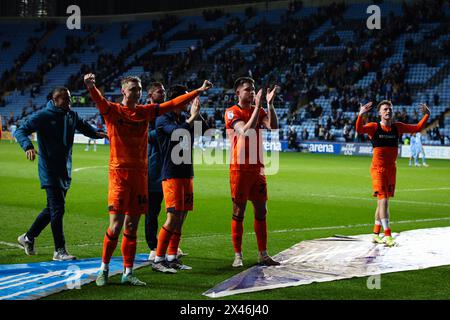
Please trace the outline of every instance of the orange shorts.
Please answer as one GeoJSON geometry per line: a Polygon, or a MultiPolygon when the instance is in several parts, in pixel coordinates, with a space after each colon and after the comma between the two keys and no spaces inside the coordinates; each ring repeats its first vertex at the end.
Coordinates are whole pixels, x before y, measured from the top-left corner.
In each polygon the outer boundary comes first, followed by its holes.
{"type": "Polygon", "coordinates": [[[114,169],[109,171],[108,209],[110,214],[115,214],[119,213],[129,215],[134,215],[147,214],[148,210],[148,189],[147,182],[148,176],[147,171],[141,170],[114,169]]]}
{"type": "Polygon", "coordinates": [[[167,179],[162,181],[162,186],[164,195],[166,211],[172,213],[176,211],[193,211],[193,178],[174,178],[172,179],[167,179]]]}
{"type": "Polygon", "coordinates": [[[372,179],[373,191],[373,195],[379,199],[394,197],[396,180],[396,167],[385,168],[383,167],[372,167],[370,171],[372,179]]]}
{"type": "Polygon", "coordinates": [[[267,201],[268,198],[267,193],[267,189],[266,176],[257,172],[248,171],[230,170],[230,178],[231,196],[234,202],[239,203],[243,203],[248,200],[253,201],[267,201]]]}

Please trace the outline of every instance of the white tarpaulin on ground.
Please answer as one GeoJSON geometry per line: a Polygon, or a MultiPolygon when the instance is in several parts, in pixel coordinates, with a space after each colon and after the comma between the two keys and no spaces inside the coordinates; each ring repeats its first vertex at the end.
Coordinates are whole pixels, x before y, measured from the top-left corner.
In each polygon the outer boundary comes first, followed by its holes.
{"type": "Polygon", "coordinates": [[[225,281],[202,294],[209,297],[216,298],[242,293],[309,284],[315,282],[323,282],[395,272],[421,269],[445,265],[450,265],[450,227],[423,229],[401,232],[396,237],[397,246],[391,248],[371,242],[372,235],[344,236],[338,236],[301,242],[273,257],[281,262],[281,266],[271,267],[255,266],[225,281]]]}

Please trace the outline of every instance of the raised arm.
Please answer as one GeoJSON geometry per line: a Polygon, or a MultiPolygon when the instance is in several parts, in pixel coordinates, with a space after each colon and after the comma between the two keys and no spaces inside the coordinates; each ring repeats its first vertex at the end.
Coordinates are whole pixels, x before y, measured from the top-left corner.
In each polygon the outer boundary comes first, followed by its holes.
{"type": "Polygon", "coordinates": [[[424,115],[422,119],[421,119],[419,123],[414,125],[397,122],[396,125],[399,131],[399,134],[408,133],[414,133],[419,132],[423,130],[428,119],[429,119],[430,111],[426,104],[421,104],[420,107],[421,110],[424,115]]]}
{"type": "Polygon", "coordinates": [[[159,114],[162,114],[173,111],[187,104],[200,94],[198,93],[200,93],[197,89],[186,94],[177,97],[171,100],[165,102],[159,105],[159,114]]]}
{"type": "Polygon", "coordinates": [[[251,116],[248,122],[246,123],[243,121],[239,119],[233,120],[232,126],[236,133],[240,135],[246,135],[250,132],[248,131],[255,129],[258,121],[261,108],[261,103],[262,89],[260,89],[257,94],[255,98],[255,102],[256,106],[253,111],[251,116]]]}
{"type": "Polygon", "coordinates": [[[107,138],[107,137],[106,133],[100,130],[98,130],[92,126],[85,120],[80,118],[77,113],[77,116],[76,114],[77,120],[76,129],[81,133],[86,136],[94,139],[98,139],[107,138]]]}
{"type": "Polygon", "coordinates": [[[367,134],[372,137],[375,133],[377,128],[377,124],[375,123],[369,123],[365,125],[363,123],[363,115],[369,111],[372,107],[372,102],[370,102],[364,105],[361,105],[359,114],[356,123],[355,128],[358,134],[367,134]]]}
{"type": "MultiPolygon", "coordinates": [[[[212,83],[207,80],[205,80],[202,87],[183,95],[177,97],[173,99],[163,103],[159,105],[159,109],[158,112],[155,112],[155,117],[159,115],[179,109],[191,101],[200,94],[208,90],[213,86],[212,83]]],[[[153,109],[158,107],[158,104],[150,104],[143,107],[153,109]]]]}
{"type": "Polygon", "coordinates": [[[100,114],[104,115],[108,113],[110,108],[110,105],[108,101],[103,97],[101,93],[95,86],[95,75],[93,74],[86,74],[84,77],[84,81],[87,88],[90,94],[91,98],[94,102],[95,103],[97,108],[100,112],[100,114]]]}
{"type": "Polygon", "coordinates": [[[265,128],[270,130],[274,129],[278,129],[278,118],[274,108],[273,102],[276,94],[277,89],[278,91],[278,87],[276,84],[272,90],[271,91],[268,87],[267,89],[266,98],[268,110],[268,116],[267,116],[262,119],[262,122],[265,128]]]}

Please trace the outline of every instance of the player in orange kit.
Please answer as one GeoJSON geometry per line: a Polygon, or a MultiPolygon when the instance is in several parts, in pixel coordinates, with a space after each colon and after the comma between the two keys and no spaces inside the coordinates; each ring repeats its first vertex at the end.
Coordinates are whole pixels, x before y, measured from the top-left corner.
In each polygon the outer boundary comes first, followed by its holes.
{"type": "Polygon", "coordinates": [[[393,106],[391,102],[387,100],[382,100],[377,107],[378,114],[381,118],[380,123],[371,122],[364,126],[362,116],[372,108],[372,101],[361,107],[356,123],[356,130],[358,134],[368,134],[373,146],[373,156],[370,173],[372,178],[373,190],[373,195],[378,198],[377,207],[375,213],[375,221],[373,242],[378,243],[383,243],[390,247],[396,244],[391,234],[391,230],[389,226],[389,198],[394,196],[396,180],[396,161],[398,154],[398,141],[402,134],[419,132],[424,129],[426,123],[429,117],[430,111],[425,104],[419,105],[424,116],[417,125],[411,125],[393,121],[393,106]],[[382,225],[384,232],[384,238],[379,237],[382,225]]]}
{"type": "Polygon", "coordinates": [[[232,267],[243,267],[242,244],[243,222],[247,199],[252,202],[254,210],[254,228],[258,245],[258,262],[264,266],[279,265],[279,262],[273,260],[267,253],[267,229],[266,222],[267,206],[267,189],[262,156],[262,137],[260,137],[260,129],[278,129],[278,120],[272,103],[276,95],[277,85],[271,90],[267,89],[266,97],[269,114],[261,106],[262,89],[255,96],[255,83],[253,79],[248,77],[242,77],[235,80],[234,89],[238,98],[238,104],[228,108],[225,112],[226,129],[230,138],[232,158],[230,165],[230,183],[233,206],[233,212],[231,228],[233,245],[235,253],[235,257],[232,267]]]}
{"type": "Polygon", "coordinates": [[[137,77],[127,77],[122,80],[122,91],[123,99],[121,103],[114,103],[106,100],[95,86],[95,74],[85,74],[84,80],[92,98],[105,120],[110,141],[108,208],[110,215],[110,224],[105,236],[103,245],[102,264],[96,282],[99,287],[107,284],[110,259],[117,245],[118,237],[124,225],[124,230],[121,247],[124,261],[124,270],[121,283],[129,283],[133,285],[145,285],[145,282],[140,281],[132,272],[136,248],[136,236],[140,215],[146,214],[148,209],[147,202],[148,192],[147,187],[148,169],[147,146],[149,122],[159,115],[180,108],[211,87],[211,83],[206,80],[201,88],[161,104],[138,105],[142,91],[141,80],[137,77]]]}

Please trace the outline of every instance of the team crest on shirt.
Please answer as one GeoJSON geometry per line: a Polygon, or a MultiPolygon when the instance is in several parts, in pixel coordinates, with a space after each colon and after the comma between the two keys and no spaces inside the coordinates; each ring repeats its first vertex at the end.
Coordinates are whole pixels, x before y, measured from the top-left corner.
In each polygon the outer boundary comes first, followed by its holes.
{"type": "Polygon", "coordinates": [[[234,118],[234,114],[233,111],[228,111],[227,114],[228,119],[231,120],[234,118]]]}

